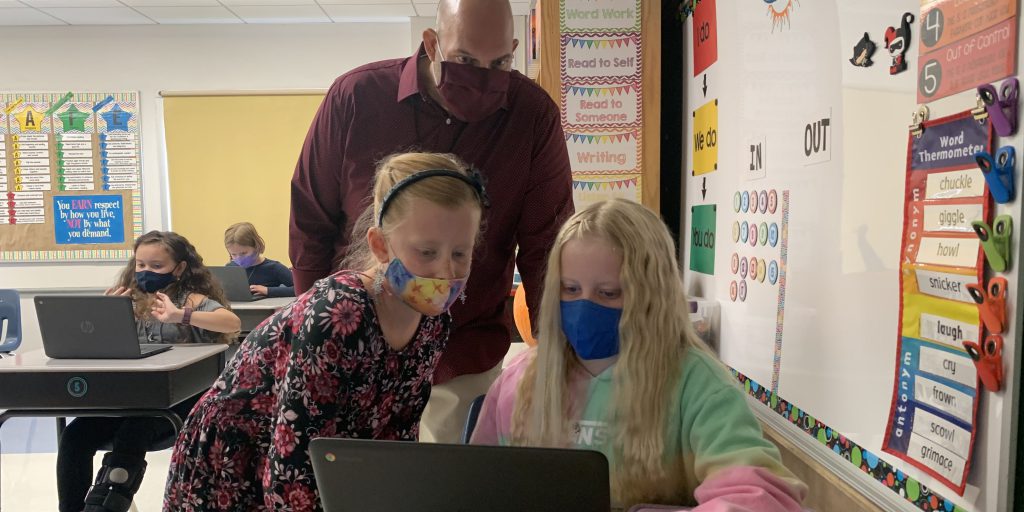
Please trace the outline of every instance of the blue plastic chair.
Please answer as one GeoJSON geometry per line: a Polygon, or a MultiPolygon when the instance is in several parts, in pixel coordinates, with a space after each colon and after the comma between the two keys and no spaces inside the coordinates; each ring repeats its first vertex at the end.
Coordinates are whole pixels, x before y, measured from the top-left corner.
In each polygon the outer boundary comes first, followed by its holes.
{"type": "Polygon", "coordinates": [[[462,436],[462,444],[469,444],[471,438],[481,410],[486,395],[480,395],[471,402],[468,413],[462,436]]]}
{"type": "Polygon", "coordinates": [[[0,289],[0,337],[0,353],[9,353],[14,351],[20,346],[22,341],[20,296],[17,290],[9,289],[0,289]],[[6,336],[2,335],[4,326],[6,329],[6,336]]]}

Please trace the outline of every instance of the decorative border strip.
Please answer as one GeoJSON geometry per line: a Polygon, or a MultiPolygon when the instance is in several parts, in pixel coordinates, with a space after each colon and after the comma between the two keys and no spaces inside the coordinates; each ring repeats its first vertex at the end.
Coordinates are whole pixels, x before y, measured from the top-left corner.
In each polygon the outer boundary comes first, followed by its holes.
{"type": "Polygon", "coordinates": [[[781,361],[785,299],[787,268],[789,207],[790,191],[786,190],[782,192],[782,217],[780,238],[781,248],[779,271],[779,290],[778,295],[776,324],[772,379],[772,391],[777,393],[778,387],[781,361]]]}
{"type": "Polygon", "coordinates": [[[774,392],[760,385],[734,369],[729,369],[748,394],[786,419],[828,448],[885,486],[905,499],[918,509],[927,512],[967,512],[963,508],[938,494],[884,460],[780,397],[774,392]]]}
{"type": "Polygon", "coordinates": [[[636,32],[640,32],[641,28],[642,11],[641,0],[636,0],[635,10],[636,8],[634,26],[630,27],[623,27],[603,29],[598,28],[578,29],[571,29],[567,27],[565,20],[566,19],[565,4],[564,0],[559,2],[560,32],[564,34],[573,33],[592,33],[596,31],[606,31],[611,33],[631,31],[636,32]]]}
{"type": "MultiPolygon", "coordinates": [[[[595,83],[589,83],[563,82],[562,87],[560,105],[560,112],[563,129],[584,129],[591,127],[622,129],[633,128],[642,129],[643,121],[643,95],[641,83],[634,80],[620,80],[595,83]],[[633,123],[616,123],[582,124],[568,122],[568,98],[570,89],[620,89],[629,87],[637,92],[636,121],[633,123]]],[[[610,91],[609,95],[614,96],[621,93],[610,91]]]]}
{"type": "Polygon", "coordinates": [[[588,133],[578,133],[566,130],[564,136],[567,145],[571,139],[580,140],[585,137],[614,137],[619,138],[624,137],[628,140],[631,137],[637,140],[636,149],[636,158],[637,166],[633,169],[624,169],[618,168],[609,170],[585,171],[572,171],[573,176],[582,175],[611,175],[641,174],[643,151],[643,132],[641,128],[636,128],[624,130],[618,129],[601,127],[601,128],[585,130],[588,133]]]}
{"type": "Polygon", "coordinates": [[[605,34],[590,32],[585,33],[561,34],[560,43],[560,76],[563,83],[572,83],[572,85],[594,85],[612,80],[642,82],[643,68],[643,46],[642,36],[639,32],[622,34],[616,33],[609,33],[605,34]],[[566,71],[566,48],[571,39],[595,38],[616,39],[620,41],[631,40],[635,47],[635,56],[637,60],[636,73],[625,75],[602,75],[590,77],[572,77],[566,71]],[[613,37],[621,34],[623,37],[613,37]]]}

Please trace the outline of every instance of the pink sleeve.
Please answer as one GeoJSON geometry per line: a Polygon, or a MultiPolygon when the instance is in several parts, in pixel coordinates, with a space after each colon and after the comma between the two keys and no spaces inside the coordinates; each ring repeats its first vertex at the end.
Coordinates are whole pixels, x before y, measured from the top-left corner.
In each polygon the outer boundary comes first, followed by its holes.
{"type": "Polygon", "coordinates": [[[804,484],[783,479],[763,468],[747,466],[741,466],[721,470],[706,479],[694,492],[694,496],[699,505],[692,512],[802,512],[801,502],[806,498],[807,488],[804,484]]]}
{"type": "Polygon", "coordinates": [[[477,420],[475,427],[470,440],[470,444],[493,445],[499,445],[499,440],[497,410],[497,398],[500,380],[496,380],[492,385],[486,396],[477,420]]]}
{"type": "Polygon", "coordinates": [[[471,444],[495,445],[507,444],[511,427],[511,419],[520,380],[532,354],[535,349],[531,349],[514,358],[491,386],[486,396],[470,441],[471,444]]]}

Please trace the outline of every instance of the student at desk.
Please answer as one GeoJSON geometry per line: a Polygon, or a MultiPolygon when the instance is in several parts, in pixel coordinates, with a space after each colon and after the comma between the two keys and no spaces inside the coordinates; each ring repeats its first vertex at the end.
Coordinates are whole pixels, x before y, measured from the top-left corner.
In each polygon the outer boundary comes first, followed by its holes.
{"type": "MultiPolygon", "coordinates": [[[[134,255],[123,270],[116,286],[106,291],[108,295],[132,296],[140,336],[152,343],[230,342],[239,328],[239,318],[223,305],[226,300],[192,244],[176,233],[152,231],[139,237],[135,243],[134,255]]],[[[118,418],[87,417],[74,419],[63,432],[58,451],[57,468],[59,507],[60,512],[80,512],[127,511],[141,483],[146,466],[145,453],[150,444],[173,433],[173,426],[165,418],[118,418]],[[93,459],[99,447],[111,441],[114,449],[104,456],[103,464],[91,489],[93,459]]],[[[198,399],[198,395],[172,408],[175,413],[184,417],[198,399]]]]}
{"type": "Polygon", "coordinates": [[[289,306],[270,318],[248,336],[225,370],[185,421],[172,455],[164,505],[165,512],[229,510],[286,510],[297,512],[321,510],[307,446],[312,438],[333,437],[417,440],[420,419],[431,391],[431,378],[447,342],[452,323],[449,307],[460,297],[468,278],[483,212],[488,203],[479,175],[447,154],[411,153],[387,157],[379,166],[373,188],[373,204],[355,224],[353,239],[365,245],[350,254],[341,271],[321,280],[289,306]]]}
{"type": "Polygon", "coordinates": [[[486,396],[472,439],[473,443],[594,449],[603,452],[610,461],[613,507],[624,510],[640,503],[696,506],[695,511],[798,511],[807,490],[781,463],[778,450],[762,437],[760,427],[737,384],[693,333],[671,235],[656,215],[639,204],[620,199],[597,203],[576,214],[563,226],[550,253],[541,304],[538,346],[518,357],[495,382],[486,396]]]}
{"type": "Polygon", "coordinates": [[[245,270],[250,286],[250,290],[253,294],[263,297],[295,297],[292,272],[284,265],[277,261],[266,258],[262,255],[266,249],[265,241],[257,232],[254,225],[248,222],[242,222],[231,225],[225,232],[224,243],[231,260],[227,265],[239,266],[245,270]]]}

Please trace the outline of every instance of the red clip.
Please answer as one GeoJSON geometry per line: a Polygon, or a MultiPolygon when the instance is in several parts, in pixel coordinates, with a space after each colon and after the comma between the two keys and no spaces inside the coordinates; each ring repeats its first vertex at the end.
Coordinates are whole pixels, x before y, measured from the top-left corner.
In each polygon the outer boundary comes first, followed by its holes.
{"type": "Polygon", "coordinates": [[[978,343],[971,341],[962,342],[965,349],[973,360],[982,383],[989,391],[996,392],[1000,390],[1004,375],[1002,355],[1004,340],[999,334],[990,334],[985,339],[984,345],[979,347],[978,343]]]}
{"type": "Polygon", "coordinates": [[[998,334],[1004,331],[1006,320],[1006,306],[1007,282],[1005,278],[995,277],[989,280],[987,289],[983,289],[981,285],[973,283],[966,284],[969,293],[977,304],[982,321],[989,333],[998,334]]]}

